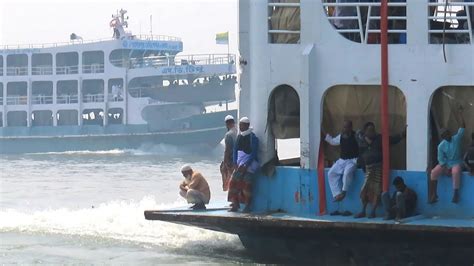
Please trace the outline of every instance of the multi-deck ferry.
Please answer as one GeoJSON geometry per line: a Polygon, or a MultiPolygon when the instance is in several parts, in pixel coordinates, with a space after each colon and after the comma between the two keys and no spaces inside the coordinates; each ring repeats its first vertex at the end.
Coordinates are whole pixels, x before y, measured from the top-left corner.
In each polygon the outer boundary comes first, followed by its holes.
{"type": "Polygon", "coordinates": [[[85,42],[80,36],[72,33],[69,42],[32,45],[0,45],[0,153],[51,152],[63,151],[144,148],[160,143],[173,144],[218,144],[225,132],[223,122],[224,116],[237,111],[226,108],[229,102],[235,101],[236,68],[234,55],[220,54],[178,55],[184,49],[180,38],[169,36],[137,36],[125,30],[128,24],[125,10],[121,10],[110,20],[110,26],[113,30],[113,38],[85,42]],[[214,109],[219,111],[210,111],[208,106],[222,106],[214,109]]]}
{"type": "MultiPolygon", "coordinates": [[[[428,205],[428,184],[430,171],[437,162],[437,146],[440,141],[439,128],[447,127],[455,133],[461,125],[460,108],[467,123],[461,149],[466,150],[471,141],[474,124],[474,44],[473,33],[474,3],[470,1],[437,1],[419,0],[385,1],[263,0],[240,0],[239,5],[239,22],[241,63],[239,116],[248,116],[260,141],[259,156],[262,167],[253,184],[252,214],[229,213],[225,210],[209,208],[205,211],[196,212],[181,210],[145,211],[145,219],[175,222],[238,235],[249,252],[260,257],[312,263],[319,265],[473,265],[474,258],[474,178],[466,172],[462,173],[459,203],[451,202],[453,190],[450,177],[442,177],[438,182],[439,202],[428,205]],[[344,200],[336,203],[328,188],[327,170],[338,157],[338,151],[322,141],[321,131],[334,135],[339,133],[345,119],[352,120],[355,128],[360,128],[371,120],[387,142],[389,134],[401,133],[407,124],[407,139],[384,150],[383,190],[393,192],[390,180],[399,175],[417,194],[416,215],[396,222],[382,220],[383,212],[380,207],[375,218],[356,219],[351,216],[330,216],[336,209],[358,213],[362,207],[359,195],[364,179],[362,170],[357,170],[344,200]],[[299,149],[298,160],[285,161],[278,160],[282,145],[277,145],[281,139],[296,139],[299,149]]],[[[215,203],[218,208],[226,205],[215,203]]]]}

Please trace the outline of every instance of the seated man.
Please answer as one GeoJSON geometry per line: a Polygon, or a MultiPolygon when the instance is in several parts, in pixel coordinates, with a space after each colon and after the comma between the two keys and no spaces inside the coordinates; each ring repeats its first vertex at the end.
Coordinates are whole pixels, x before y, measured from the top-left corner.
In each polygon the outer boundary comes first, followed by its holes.
{"type": "Polygon", "coordinates": [[[464,161],[466,165],[466,167],[470,173],[471,176],[474,176],[474,133],[472,133],[471,136],[471,144],[468,148],[466,152],[464,157],[464,161]]]}
{"type": "Polygon", "coordinates": [[[182,174],[185,178],[183,182],[179,185],[180,191],[180,195],[187,200],[188,204],[189,203],[195,204],[191,208],[195,210],[202,209],[206,209],[205,204],[208,204],[210,200],[210,191],[209,186],[206,180],[200,173],[193,171],[189,165],[184,165],[181,169],[182,174]]]}
{"type": "Polygon", "coordinates": [[[340,158],[334,164],[329,171],[328,175],[328,179],[331,191],[335,201],[341,201],[343,200],[350,185],[357,165],[357,159],[359,155],[359,148],[355,133],[352,126],[352,121],[345,121],[341,134],[334,138],[328,134],[326,134],[325,141],[334,146],[340,145],[340,158]]]}
{"type": "Polygon", "coordinates": [[[429,196],[429,203],[434,203],[438,201],[437,190],[437,182],[439,177],[444,174],[451,174],[453,178],[453,195],[452,202],[455,203],[459,202],[459,197],[460,179],[462,171],[461,146],[462,139],[464,134],[465,124],[461,108],[460,112],[461,122],[461,126],[459,129],[457,134],[453,136],[449,130],[445,128],[441,129],[440,133],[442,140],[438,147],[438,164],[433,168],[431,172],[429,196]]]}
{"type": "Polygon", "coordinates": [[[232,175],[229,185],[228,199],[231,203],[231,208],[229,211],[234,212],[238,211],[240,207],[240,203],[244,203],[245,205],[243,212],[250,212],[250,207],[252,196],[252,184],[254,176],[259,167],[257,156],[259,140],[258,139],[250,127],[250,120],[246,117],[242,117],[239,122],[239,126],[240,132],[235,143],[233,156],[234,164],[236,167],[232,175]]]}
{"type": "Polygon", "coordinates": [[[404,180],[398,176],[394,179],[393,184],[396,189],[391,199],[388,192],[382,193],[382,203],[386,213],[384,219],[384,220],[388,220],[392,219],[399,220],[413,215],[416,207],[417,197],[416,193],[405,185],[404,180]]]}

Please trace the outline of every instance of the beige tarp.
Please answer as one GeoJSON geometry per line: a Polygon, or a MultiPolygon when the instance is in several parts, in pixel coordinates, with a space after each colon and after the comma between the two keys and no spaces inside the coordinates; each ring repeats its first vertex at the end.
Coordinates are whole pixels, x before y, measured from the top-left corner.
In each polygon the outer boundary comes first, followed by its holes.
{"type": "MultiPolygon", "coordinates": [[[[343,85],[330,88],[326,93],[323,104],[323,115],[322,130],[334,136],[341,132],[343,120],[351,120],[356,131],[362,128],[365,123],[370,121],[374,123],[378,132],[381,132],[380,109],[380,86],[363,86],[343,85]]],[[[406,124],[406,101],[402,92],[394,87],[389,87],[389,99],[390,131],[392,135],[400,133],[403,131],[406,124]]],[[[391,146],[391,169],[406,169],[406,141],[402,140],[400,143],[391,146]]],[[[325,156],[328,161],[335,161],[339,156],[339,148],[330,146],[325,142],[325,156]]]]}
{"type": "Polygon", "coordinates": [[[448,87],[443,87],[436,91],[433,96],[431,106],[431,138],[431,165],[433,166],[436,162],[437,146],[440,140],[439,129],[445,127],[450,129],[454,134],[458,129],[461,122],[459,111],[461,106],[463,110],[463,114],[466,124],[465,134],[463,140],[463,151],[471,142],[470,138],[474,127],[474,86],[469,87],[467,86],[450,86],[448,87]]]}
{"type": "MultiPolygon", "coordinates": [[[[299,31],[301,27],[300,24],[300,8],[292,7],[276,7],[270,11],[270,18],[271,16],[270,25],[270,30],[284,30],[299,31]]],[[[298,43],[300,39],[300,34],[271,34],[271,43],[298,43]]],[[[299,3],[299,0],[274,0],[270,2],[279,3],[299,3]]]]}

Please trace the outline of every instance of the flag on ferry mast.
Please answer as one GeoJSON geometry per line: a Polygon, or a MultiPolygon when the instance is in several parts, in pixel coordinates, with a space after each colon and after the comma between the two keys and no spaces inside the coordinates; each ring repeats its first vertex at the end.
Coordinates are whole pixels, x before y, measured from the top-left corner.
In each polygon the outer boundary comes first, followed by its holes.
{"type": "Polygon", "coordinates": [[[216,44],[227,44],[228,46],[229,42],[229,32],[225,32],[221,33],[217,33],[216,36],[216,44]]]}

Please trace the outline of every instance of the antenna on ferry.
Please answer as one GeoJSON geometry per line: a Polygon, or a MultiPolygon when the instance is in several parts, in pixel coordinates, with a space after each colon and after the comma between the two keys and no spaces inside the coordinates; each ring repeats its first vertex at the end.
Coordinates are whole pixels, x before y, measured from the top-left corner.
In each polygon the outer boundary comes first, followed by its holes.
{"type": "Polygon", "coordinates": [[[124,27],[128,29],[128,15],[126,18],[125,15],[127,12],[127,10],[121,9],[119,10],[121,11],[117,11],[116,15],[112,15],[112,19],[109,24],[110,27],[113,28],[114,34],[113,33],[113,38],[118,39],[122,39],[128,37],[132,36],[131,35],[130,33],[126,33],[124,27]]]}
{"type": "Polygon", "coordinates": [[[150,15],[150,36],[154,35],[152,33],[152,15],[150,15]]]}

